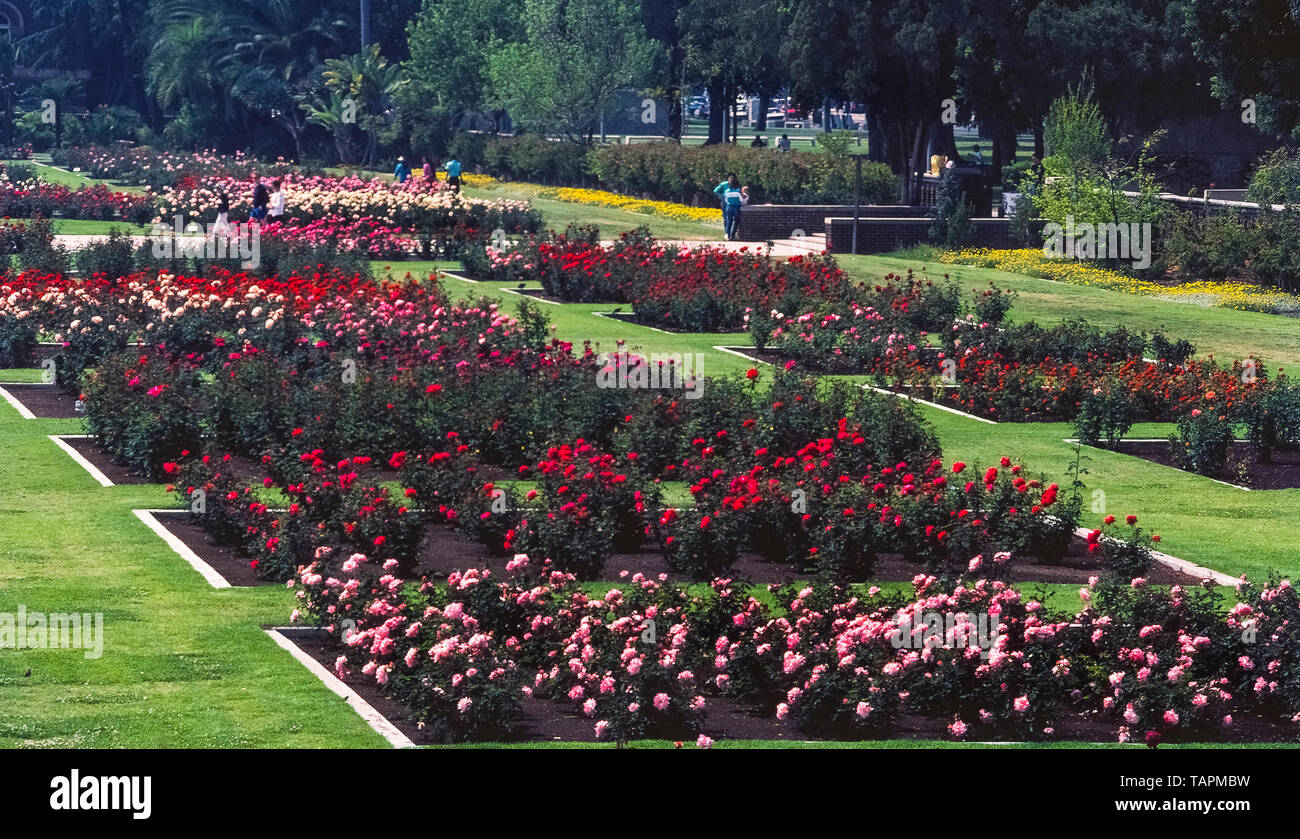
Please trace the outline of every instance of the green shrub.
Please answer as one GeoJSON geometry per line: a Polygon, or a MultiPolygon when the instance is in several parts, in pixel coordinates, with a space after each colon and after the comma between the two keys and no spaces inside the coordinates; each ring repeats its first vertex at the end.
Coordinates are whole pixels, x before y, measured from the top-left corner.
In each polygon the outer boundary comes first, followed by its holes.
{"type": "MultiPolygon", "coordinates": [[[[829,154],[816,154],[793,151],[785,153],[728,144],[686,147],[670,143],[650,143],[631,145],[606,145],[594,147],[587,155],[587,169],[602,185],[619,192],[696,205],[716,202],[712,189],[733,171],[750,190],[752,203],[852,203],[854,195],[854,166],[851,158],[829,154]]],[[[894,204],[899,198],[898,180],[885,164],[868,162],[863,165],[861,199],[864,204],[894,204]]]]}
{"type": "Polygon", "coordinates": [[[930,242],[955,250],[963,247],[971,241],[973,234],[973,224],[971,220],[970,206],[958,179],[952,170],[946,170],[941,179],[935,204],[928,213],[932,219],[929,231],[930,242]]]}
{"type": "Polygon", "coordinates": [[[1243,400],[1238,407],[1239,417],[1246,427],[1246,436],[1254,445],[1259,458],[1263,462],[1271,462],[1273,454],[1278,448],[1295,449],[1300,447],[1300,386],[1282,376],[1268,384],[1259,398],[1243,400]]]}
{"type": "Polygon", "coordinates": [[[1277,149],[1263,157],[1251,179],[1246,192],[1247,200],[1264,204],[1291,204],[1300,203],[1300,156],[1291,155],[1284,149],[1277,149]]]}
{"type": "Polygon", "coordinates": [[[130,235],[115,227],[111,229],[106,239],[94,241],[76,250],[73,255],[77,270],[83,278],[101,274],[110,279],[128,276],[135,271],[134,246],[130,235]]]}
{"type": "Polygon", "coordinates": [[[1097,385],[1082,401],[1074,425],[1075,434],[1081,443],[1094,446],[1104,442],[1106,446],[1113,448],[1124,437],[1140,414],[1141,406],[1129,389],[1116,380],[1109,379],[1097,385]]]}
{"type": "Polygon", "coordinates": [[[1177,432],[1170,437],[1173,453],[1182,467],[1204,475],[1214,476],[1222,473],[1231,447],[1234,441],[1233,429],[1226,415],[1213,406],[1208,406],[1203,410],[1197,407],[1180,418],[1177,424],[1177,432]]]}

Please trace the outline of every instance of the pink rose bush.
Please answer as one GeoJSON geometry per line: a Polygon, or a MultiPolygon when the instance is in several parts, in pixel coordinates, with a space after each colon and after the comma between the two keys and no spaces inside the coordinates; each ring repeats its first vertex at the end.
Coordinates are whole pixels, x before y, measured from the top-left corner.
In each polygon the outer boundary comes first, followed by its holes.
{"type": "Polygon", "coordinates": [[[582,589],[572,577],[518,555],[502,580],[472,568],[440,582],[402,583],[362,555],[344,561],[325,550],[291,579],[303,614],[336,635],[341,648],[340,668],[372,678],[454,737],[506,736],[523,701],[556,701],[591,722],[593,738],[621,742],[642,737],[683,738],[708,734],[710,698],[733,698],[808,736],[852,738],[893,736],[905,719],[931,719],[957,738],[1044,739],[1103,723],[1122,740],[1133,726],[1155,731],[1168,741],[1232,737],[1231,718],[1260,714],[1280,732],[1295,732],[1296,684],[1292,675],[1297,598],[1290,584],[1275,582],[1255,591],[1246,586],[1234,615],[1225,616],[1214,587],[1193,593],[1112,582],[1097,585],[1095,602],[1076,614],[1057,612],[1006,584],[978,578],[944,585],[933,576],[918,575],[911,598],[821,584],[771,587],[775,602],[760,601],[744,586],[721,579],[696,592],[636,575],[599,595],[582,589]],[[993,631],[963,635],[960,622],[937,636],[903,615],[997,615],[993,631]],[[1241,619],[1253,619],[1270,640],[1257,648],[1240,638],[1241,619]],[[1236,658],[1249,649],[1262,663],[1259,676],[1236,658]],[[1130,620],[1143,615],[1166,620],[1144,627],[1130,620]],[[345,635],[338,629],[345,618],[356,623],[345,635]]]}

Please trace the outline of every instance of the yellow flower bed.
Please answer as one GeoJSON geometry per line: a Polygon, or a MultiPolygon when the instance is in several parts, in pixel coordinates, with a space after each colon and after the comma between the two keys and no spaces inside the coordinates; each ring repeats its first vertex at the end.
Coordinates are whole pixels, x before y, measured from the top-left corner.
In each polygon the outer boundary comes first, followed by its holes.
{"type": "Polygon", "coordinates": [[[971,248],[945,252],[939,256],[939,262],[989,268],[1028,275],[1074,285],[1098,287],[1114,291],[1208,306],[1277,314],[1291,314],[1300,312],[1300,297],[1250,283],[1230,281],[1221,282],[1203,281],[1166,285],[1143,280],[1080,260],[1050,258],[1039,249],[1000,250],[971,248]]]}
{"type": "Polygon", "coordinates": [[[544,188],[539,191],[539,197],[580,204],[604,206],[626,211],[683,221],[714,223],[720,223],[722,219],[721,209],[712,207],[696,207],[670,202],[639,199],[607,191],[575,188],[544,188]]]}
{"type": "MultiPolygon", "coordinates": [[[[461,178],[462,185],[474,188],[489,188],[496,184],[497,180],[491,176],[478,174],[466,173],[462,171],[461,178]]],[[[447,180],[446,170],[437,172],[438,179],[443,182],[447,180]]],[[[418,173],[423,170],[417,169],[418,173]]]]}

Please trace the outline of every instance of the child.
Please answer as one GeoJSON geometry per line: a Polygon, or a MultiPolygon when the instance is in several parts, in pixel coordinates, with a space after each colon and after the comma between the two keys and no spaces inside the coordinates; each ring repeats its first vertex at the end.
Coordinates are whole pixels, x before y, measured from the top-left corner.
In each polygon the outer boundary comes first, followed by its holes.
{"type": "Polygon", "coordinates": [[[285,209],[285,198],[282,188],[282,179],[277,178],[273,183],[274,191],[270,198],[270,202],[268,213],[269,218],[273,220],[281,220],[285,209]]]}

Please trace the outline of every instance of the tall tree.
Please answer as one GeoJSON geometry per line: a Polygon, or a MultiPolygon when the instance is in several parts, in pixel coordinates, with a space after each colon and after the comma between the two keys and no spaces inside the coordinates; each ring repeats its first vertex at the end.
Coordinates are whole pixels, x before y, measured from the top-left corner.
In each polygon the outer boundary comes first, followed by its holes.
{"type": "Polygon", "coordinates": [[[466,114],[480,112],[488,107],[490,81],[488,67],[490,55],[503,44],[522,41],[525,36],[522,20],[523,0],[424,0],[417,16],[407,27],[410,58],[405,63],[405,72],[412,82],[399,93],[399,101],[412,122],[413,140],[419,145],[433,145],[442,150],[451,130],[466,114]]]}
{"type": "Polygon", "coordinates": [[[1295,143],[1300,141],[1300,90],[1295,83],[1300,74],[1300,3],[1281,0],[1184,0],[1173,5],[1182,14],[1194,54],[1209,65],[1213,72],[1212,87],[1215,94],[1226,107],[1247,113],[1243,100],[1254,99],[1257,122],[1260,128],[1295,143]]]}
{"type": "Polygon", "coordinates": [[[559,130],[573,138],[591,138],[603,115],[612,111],[619,91],[644,89],[651,80],[660,46],[645,35],[638,3],[633,0],[524,0],[524,41],[499,46],[489,57],[492,100],[508,110],[515,121],[528,128],[559,130]]]}
{"type": "Polygon", "coordinates": [[[88,104],[126,105],[144,111],[149,103],[140,69],[149,51],[152,18],[150,0],[35,0],[31,5],[32,20],[44,23],[43,27],[23,37],[24,64],[41,69],[92,71],[86,89],[88,104]]]}

